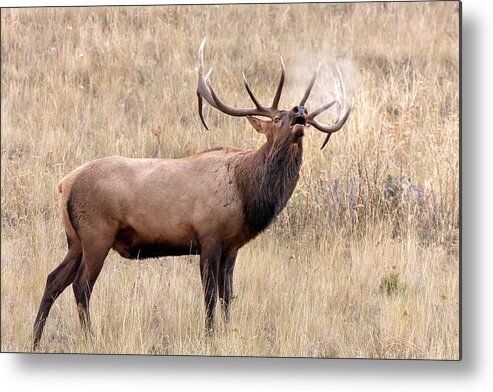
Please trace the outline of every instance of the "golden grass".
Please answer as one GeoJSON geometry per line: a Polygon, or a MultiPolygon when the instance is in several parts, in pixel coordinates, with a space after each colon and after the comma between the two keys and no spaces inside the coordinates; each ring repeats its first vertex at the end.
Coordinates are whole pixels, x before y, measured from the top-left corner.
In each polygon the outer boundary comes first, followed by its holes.
{"type": "MultiPolygon", "coordinates": [[[[47,276],[63,258],[66,247],[55,184],[73,168],[95,158],[116,154],[132,157],[178,157],[218,145],[255,148],[264,141],[245,121],[208,110],[210,133],[201,128],[196,108],[197,50],[202,37],[207,35],[206,66],[213,66],[213,82],[226,101],[235,105],[250,105],[241,84],[241,71],[245,70],[261,101],[270,102],[279,72],[278,55],[283,54],[287,69],[287,87],[281,103],[285,108],[298,102],[318,61],[339,64],[356,107],[344,129],[320,152],[323,135],[311,129],[306,136],[304,162],[300,181],[286,209],[270,229],[240,251],[235,274],[235,292],[230,325],[223,331],[222,321],[212,340],[203,336],[204,310],[196,257],[127,261],[111,253],[96,285],[91,304],[95,338],[86,341],[81,333],[70,287],[54,304],[42,338],[41,351],[58,352],[401,358],[459,359],[459,268],[458,245],[459,172],[458,21],[457,3],[431,3],[337,4],[19,9],[2,10],[2,69],[1,166],[2,209],[1,318],[2,351],[30,351],[31,329],[47,276]],[[388,176],[406,175],[425,192],[423,200],[407,202],[404,198],[390,201],[384,197],[383,186],[388,176]],[[381,289],[382,280],[394,272],[399,289],[389,292],[381,289]]],[[[333,85],[326,66],[309,103],[312,108],[329,98],[333,85]]]]}

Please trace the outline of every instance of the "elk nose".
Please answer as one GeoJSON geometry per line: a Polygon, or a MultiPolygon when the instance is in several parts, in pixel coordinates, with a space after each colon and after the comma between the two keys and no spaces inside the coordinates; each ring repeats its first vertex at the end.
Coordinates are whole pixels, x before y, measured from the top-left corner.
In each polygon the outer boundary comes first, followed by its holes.
{"type": "Polygon", "coordinates": [[[307,115],[307,111],[305,107],[303,106],[295,106],[292,110],[293,113],[297,115],[303,116],[307,115]]]}

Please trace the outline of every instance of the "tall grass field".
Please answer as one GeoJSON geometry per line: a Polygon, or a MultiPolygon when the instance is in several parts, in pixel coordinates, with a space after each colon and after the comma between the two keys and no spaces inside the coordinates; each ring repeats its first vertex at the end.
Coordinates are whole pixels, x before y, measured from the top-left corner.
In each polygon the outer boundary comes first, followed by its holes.
{"type": "MultiPolygon", "coordinates": [[[[459,255],[459,2],[402,3],[241,5],[1,9],[1,351],[24,352],[32,351],[32,328],[48,275],[62,260],[67,250],[56,183],[81,164],[105,156],[180,158],[218,145],[255,150],[265,141],[244,118],[229,117],[208,106],[206,112],[210,132],[201,125],[197,108],[198,47],[206,35],[205,65],[213,67],[212,82],[223,100],[234,107],[253,107],[243,86],[241,74],[244,70],[260,102],[271,103],[280,73],[279,54],[286,64],[286,83],[280,106],[288,109],[299,103],[314,70],[321,64],[320,74],[306,107],[312,111],[337,95],[333,66],[338,65],[354,108],[345,126],[320,150],[325,135],[310,126],[305,133],[301,178],[287,206],[270,228],[240,250],[234,276],[234,295],[229,324],[225,326],[218,312],[214,336],[204,334],[205,310],[197,255],[128,261],[111,250],[91,297],[93,336],[89,338],[81,331],[72,288],[67,288],[54,304],[40,344],[39,352],[295,357],[444,359],[455,360],[460,358],[459,255]]],[[[337,109],[321,116],[324,123],[334,121],[337,109]]]]}

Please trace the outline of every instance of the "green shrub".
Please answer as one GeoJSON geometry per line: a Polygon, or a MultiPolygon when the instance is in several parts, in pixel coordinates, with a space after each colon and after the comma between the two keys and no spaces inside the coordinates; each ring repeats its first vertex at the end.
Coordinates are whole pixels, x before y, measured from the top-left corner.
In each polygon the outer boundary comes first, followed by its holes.
{"type": "Polygon", "coordinates": [[[402,293],[406,291],[407,287],[406,283],[399,281],[399,273],[392,271],[381,279],[379,287],[382,292],[388,294],[386,295],[391,295],[397,293],[402,293]]]}

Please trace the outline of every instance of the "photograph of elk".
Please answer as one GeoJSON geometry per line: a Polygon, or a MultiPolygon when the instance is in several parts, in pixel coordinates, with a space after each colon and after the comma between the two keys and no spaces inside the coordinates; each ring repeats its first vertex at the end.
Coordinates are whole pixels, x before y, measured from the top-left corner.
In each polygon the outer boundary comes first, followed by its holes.
{"type": "Polygon", "coordinates": [[[1,9],[1,352],[459,360],[460,359],[459,92],[460,6],[458,2],[418,2],[92,7],[16,8],[1,9]]]}

